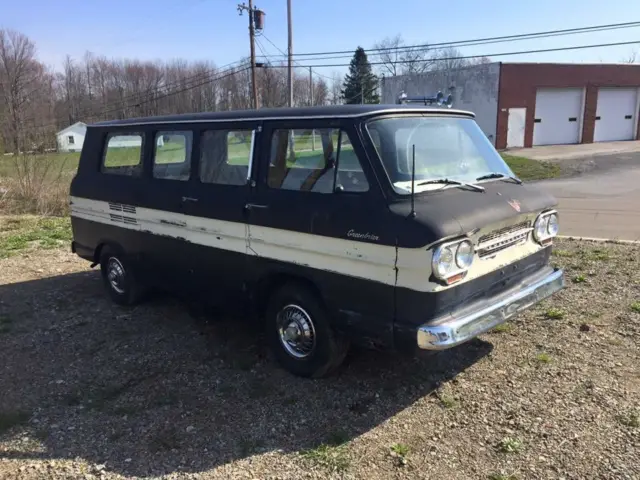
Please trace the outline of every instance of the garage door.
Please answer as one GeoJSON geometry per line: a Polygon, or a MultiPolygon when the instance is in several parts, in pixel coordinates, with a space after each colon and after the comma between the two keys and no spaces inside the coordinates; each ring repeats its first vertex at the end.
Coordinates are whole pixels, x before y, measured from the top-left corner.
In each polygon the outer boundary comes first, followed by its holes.
{"type": "Polygon", "coordinates": [[[633,88],[601,88],[598,92],[595,129],[594,134],[594,142],[600,142],[626,140],[633,140],[635,137],[636,113],[637,107],[637,89],[633,88]]]}
{"type": "Polygon", "coordinates": [[[538,89],[536,95],[533,145],[572,144],[580,142],[580,129],[582,124],[583,98],[583,89],[577,88],[558,89],[538,89]]]}

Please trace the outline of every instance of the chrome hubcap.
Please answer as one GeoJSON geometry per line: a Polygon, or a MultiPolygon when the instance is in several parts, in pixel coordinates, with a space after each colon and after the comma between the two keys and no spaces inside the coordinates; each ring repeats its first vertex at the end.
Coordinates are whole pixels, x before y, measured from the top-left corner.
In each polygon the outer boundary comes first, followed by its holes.
{"type": "Polygon", "coordinates": [[[111,257],[108,261],[107,266],[107,278],[111,286],[117,293],[122,294],[125,292],[125,272],[124,268],[119,260],[115,257],[111,257]]]}
{"type": "Polygon", "coordinates": [[[316,338],[314,326],[310,316],[305,310],[296,305],[287,305],[278,313],[277,318],[278,328],[280,340],[286,351],[291,355],[297,358],[304,358],[310,355],[315,348],[316,338]]]}

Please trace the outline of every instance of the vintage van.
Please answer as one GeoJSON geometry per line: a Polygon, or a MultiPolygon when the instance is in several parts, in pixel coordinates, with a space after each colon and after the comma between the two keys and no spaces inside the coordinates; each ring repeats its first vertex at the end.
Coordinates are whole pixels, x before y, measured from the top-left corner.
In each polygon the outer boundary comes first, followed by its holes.
{"type": "Polygon", "coordinates": [[[448,108],[407,105],[345,105],[341,106],[187,114],[101,122],[88,126],[78,170],[70,189],[73,235],[72,252],[100,267],[107,293],[117,304],[134,305],[152,288],[194,296],[248,317],[260,318],[279,364],[296,375],[315,377],[326,375],[342,363],[350,343],[407,351],[448,349],[471,339],[563,288],[563,272],[550,266],[549,260],[558,222],[554,197],[517,179],[475,122],[473,114],[448,108]]]}

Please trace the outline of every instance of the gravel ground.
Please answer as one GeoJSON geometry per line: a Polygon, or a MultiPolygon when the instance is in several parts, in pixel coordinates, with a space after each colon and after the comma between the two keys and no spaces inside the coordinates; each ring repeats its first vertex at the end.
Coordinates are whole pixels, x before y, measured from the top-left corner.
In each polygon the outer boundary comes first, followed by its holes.
{"type": "Polygon", "coordinates": [[[364,351],[354,352],[336,376],[318,381],[295,378],[277,368],[267,353],[262,339],[240,323],[205,316],[171,298],[157,299],[131,310],[113,305],[104,296],[98,272],[65,251],[30,252],[0,260],[0,478],[243,478],[272,479],[334,478],[530,479],[640,479],[640,247],[633,245],[601,244],[565,240],[557,242],[554,262],[566,268],[568,288],[500,329],[467,344],[435,356],[408,357],[364,351]]]}

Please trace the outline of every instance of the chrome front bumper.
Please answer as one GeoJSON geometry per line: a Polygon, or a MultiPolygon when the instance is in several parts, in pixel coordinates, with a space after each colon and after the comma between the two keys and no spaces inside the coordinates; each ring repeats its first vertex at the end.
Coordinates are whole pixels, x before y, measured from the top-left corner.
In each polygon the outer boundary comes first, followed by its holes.
{"type": "Polygon", "coordinates": [[[422,349],[431,350],[444,350],[463,343],[503,323],[513,316],[564,288],[563,270],[550,268],[541,276],[537,275],[533,278],[518,285],[497,296],[475,302],[469,306],[436,319],[418,328],[417,337],[418,346],[422,349]]]}

